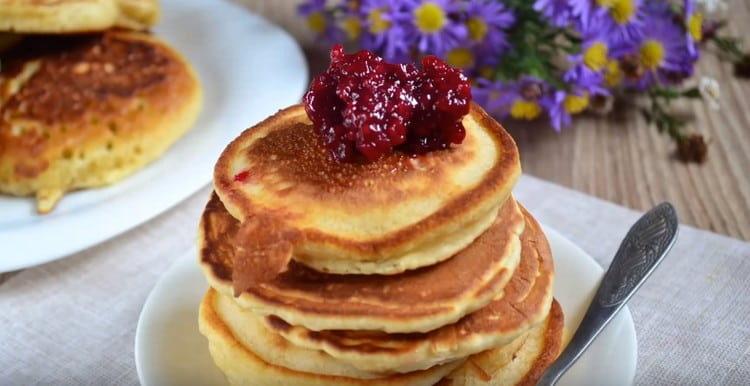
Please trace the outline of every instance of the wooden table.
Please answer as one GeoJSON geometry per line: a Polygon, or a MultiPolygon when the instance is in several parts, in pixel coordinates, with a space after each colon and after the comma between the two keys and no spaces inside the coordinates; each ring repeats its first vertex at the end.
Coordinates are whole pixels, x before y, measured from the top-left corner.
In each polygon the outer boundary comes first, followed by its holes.
{"type": "MultiPolygon", "coordinates": [[[[674,144],[668,137],[657,132],[655,126],[647,125],[636,109],[627,109],[607,117],[584,117],[574,121],[574,126],[558,134],[541,123],[526,123],[504,122],[517,141],[521,151],[524,172],[639,210],[645,210],[666,199],[676,206],[682,222],[741,239],[750,240],[750,97],[750,81],[733,78],[731,66],[708,54],[701,59],[695,81],[703,74],[716,78],[723,89],[721,111],[712,111],[699,100],[676,106],[679,110],[692,116],[691,128],[705,135],[709,142],[708,160],[703,164],[684,164],[673,158],[674,144]]],[[[296,1],[277,1],[243,0],[249,7],[286,28],[304,44],[314,74],[326,65],[324,49],[315,46],[303,22],[294,13],[296,1]]],[[[750,2],[743,0],[730,1],[730,32],[736,36],[750,36],[750,2]]]]}

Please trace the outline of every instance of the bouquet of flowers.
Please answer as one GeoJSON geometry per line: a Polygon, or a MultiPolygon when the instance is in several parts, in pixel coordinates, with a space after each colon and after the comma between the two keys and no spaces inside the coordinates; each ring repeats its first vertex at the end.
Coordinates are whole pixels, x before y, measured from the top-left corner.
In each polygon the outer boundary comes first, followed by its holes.
{"type": "Polygon", "coordinates": [[[736,73],[747,76],[750,59],[740,48],[738,39],[721,35],[720,30],[726,23],[704,17],[727,5],[718,0],[360,0],[340,1],[306,0],[297,9],[313,31],[326,42],[346,43],[376,52],[387,60],[398,62],[413,61],[424,55],[437,55],[452,65],[461,69],[472,79],[474,99],[489,112],[499,117],[529,120],[545,117],[554,129],[559,130],[571,125],[572,117],[585,111],[608,112],[614,97],[625,95],[643,95],[647,101],[642,107],[643,117],[677,142],[678,157],[686,161],[704,161],[707,148],[702,136],[685,132],[685,120],[674,115],[669,108],[671,102],[680,98],[703,98],[718,108],[719,88],[715,80],[705,77],[691,87],[685,87],[685,80],[691,77],[702,50],[710,44],[721,55],[735,64],[736,73]]]}

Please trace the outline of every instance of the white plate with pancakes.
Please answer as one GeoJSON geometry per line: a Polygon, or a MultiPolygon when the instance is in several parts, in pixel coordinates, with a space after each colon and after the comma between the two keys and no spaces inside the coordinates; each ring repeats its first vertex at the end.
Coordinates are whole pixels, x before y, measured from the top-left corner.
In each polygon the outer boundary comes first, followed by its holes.
{"type": "Polygon", "coordinates": [[[280,28],[239,6],[226,1],[190,0],[163,0],[162,4],[162,19],[154,29],[154,34],[172,46],[189,60],[197,72],[203,87],[203,108],[193,128],[160,158],[122,181],[106,188],[77,191],[68,194],[52,212],[46,215],[36,215],[33,199],[0,195],[0,243],[4,246],[0,258],[0,272],[11,271],[51,261],[87,248],[124,232],[152,218],[183,200],[209,182],[215,160],[226,144],[244,130],[282,107],[298,102],[308,83],[308,68],[302,52],[295,40],[280,28]]]}
{"type": "MultiPolygon", "coordinates": [[[[140,382],[144,385],[172,385],[187,384],[220,385],[227,384],[225,377],[213,363],[205,339],[198,331],[198,306],[205,293],[207,286],[204,276],[196,261],[196,251],[192,251],[179,258],[154,287],[145,304],[139,319],[135,341],[135,360],[140,382]]],[[[637,358],[637,344],[634,325],[629,309],[625,307],[561,381],[560,385],[632,385],[635,373],[637,358]]],[[[544,231],[549,241],[555,261],[556,277],[553,296],[560,302],[565,314],[565,342],[580,322],[603,274],[602,268],[584,251],[552,229],[545,227],[544,231]]]]}

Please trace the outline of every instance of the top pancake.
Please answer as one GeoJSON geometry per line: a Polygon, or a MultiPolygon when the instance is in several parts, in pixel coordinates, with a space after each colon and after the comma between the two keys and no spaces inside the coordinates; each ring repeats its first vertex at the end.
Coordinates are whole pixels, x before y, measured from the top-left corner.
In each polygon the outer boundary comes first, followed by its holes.
{"type": "Polygon", "coordinates": [[[0,0],[0,31],[22,33],[76,33],[101,31],[116,27],[138,30],[145,30],[155,24],[159,17],[159,5],[157,0],[0,0]]]}
{"type": "Polygon", "coordinates": [[[466,138],[460,145],[414,157],[397,151],[373,163],[341,163],[334,160],[323,147],[302,106],[291,106],[246,131],[226,148],[215,166],[214,189],[229,212],[240,221],[257,216],[271,216],[302,235],[294,247],[293,258],[319,271],[335,273],[393,274],[437,263],[464,248],[491,225],[501,204],[505,201],[520,173],[519,155],[515,144],[507,132],[474,103],[464,120],[466,138]]]}

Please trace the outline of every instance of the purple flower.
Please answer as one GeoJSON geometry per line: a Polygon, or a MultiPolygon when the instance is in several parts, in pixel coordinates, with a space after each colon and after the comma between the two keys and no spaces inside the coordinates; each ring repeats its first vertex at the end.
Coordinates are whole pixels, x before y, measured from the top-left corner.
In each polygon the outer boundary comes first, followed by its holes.
{"type": "Polygon", "coordinates": [[[498,117],[504,117],[508,115],[509,111],[509,107],[515,97],[512,95],[511,91],[503,81],[491,81],[480,77],[472,89],[472,97],[474,101],[482,106],[489,113],[498,117]]]}
{"type": "Polygon", "coordinates": [[[503,52],[510,46],[505,32],[515,21],[514,14],[500,2],[492,0],[472,0],[467,5],[465,11],[461,13],[461,20],[465,24],[467,32],[466,38],[455,47],[447,51],[444,55],[444,59],[453,66],[462,69],[465,73],[476,74],[491,72],[494,66],[498,64],[503,52]]]}
{"type": "Polygon", "coordinates": [[[442,56],[449,50],[459,46],[466,38],[468,34],[466,26],[458,21],[454,14],[460,11],[460,6],[456,1],[446,0],[405,0],[409,18],[406,24],[406,39],[409,44],[416,46],[420,53],[442,56]]]}
{"type": "Polygon", "coordinates": [[[696,0],[684,0],[683,12],[686,31],[687,46],[689,53],[697,58],[698,54],[697,43],[701,41],[703,36],[703,14],[696,9],[696,0]]]}
{"type": "Polygon", "coordinates": [[[616,41],[628,42],[638,38],[640,33],[640,28],[643,22],[643,17],[642,0],[569,0],[571,5],[571,14],[577,17],[581,28],[587,28],[589,23],[597,19],[602,16],[606,17],[613,24],[612,35],[612,39],[616,41]]]}
{"type": "Polygon", "coordinates": [[[536,0],[533,6],[534,10],[540,13],[554,25],[560,27],[565,27],[569,25],[573,19],[574,14],[574,10],[569,0],[536,0]]]}
{"type": "Polygon", "coordinates": [[[544,100],[545,109],[547,109],[550,122],[555,131],[560,132],[563,127],[568,127],[572,121],[572,117],[565,109],[564,104],[566,93],[558,90],[544,100]]]}
{"type": "Polygon", "coordinates": [[[577,22],[580,28],[586,28],[588,23],[597,10],[601,10],[601,8],[597,6],[594,0],[568,0],[570,11],[570,13],[577,22]]]}
{"type": "Polygon", "coordinates": [[[543,99],[551,92],[551,88],[543,81],[533,76],[525,76],[514,82],[495,81],[495,82],[480,79],[473,90],[473,98],[492,114],[501,117],[510,116],[516,119],[527,120],[533,120],[540,116],[544,111],[543,99]]]}
{"type": "Polygon", "coordinates": [[[591,14],[589,22],[585,23],[585,27],[581,26],[582,41],[580,54],[570,55],[568,59],[572,66],[567,70],[562,79],[569,84],[574,84],[592,94],[609,94],[603,86],[605,75],[612,58],[621,55],[624,49],[623,45],[612,39],[613,24],[605,14],[591,14]]]}
{"type": "Polygon", "coordinates": [[[297,10],[300,15],[305,17],[308,27],[320,37],[329,42],[340,42],[345,36],[344,32],[337,26],[334,20],[332,12],[326,8],[326,0],[307,0],[299,5],[297,10]]]}
{"type": "Polygon", "coordinates": [[[405,39],[404,21],[409,16],[406,12],[406,4],[404,0],[363,0],[360,9],[360,13],[363,20],[363,30],[360,42],[362,48],[376,52],[389,62],[406,62],[411,60],[409,53],[409,46],[405,39]]]}
{"type": "Polygon", "coordinates": [[[629,63],[627,67],[637,65],[635,73],[625,74],[630,76],[632,85],[640,89],[645,88],[654,83],[674,84],[692,75],[694,62],[698,58],[690,52],[684,30],[675,18],[667,3],[650,6],[644,21],[642,36],[635,48],[635,52],[623,60],[635,60],[633,55],[637,55],[637,63],[629,63]]]}
{"type": "Polygon", "coordinates": [[[558,133],[561,129],[569,126],[572,122],[572,115],[578,114],[584,111],[589,106],[589,95],[587,92],[580,90],[573,92],[569,92],[557,90],[542,99],[542,104],[547,112],[552,126],[558,133]]]}
{"type": "Polygon", "coordinates": [[[497,56],[510,46],[507,40],[506,30],[512,26],[515,22],[515,15],[502,3],[495,0],[475,0],[470,1],[466,9],[466,18],[465,23],[468,33],[468,40],[477,47],[478,51],[485,55],[493,55],[497,56]]]}

